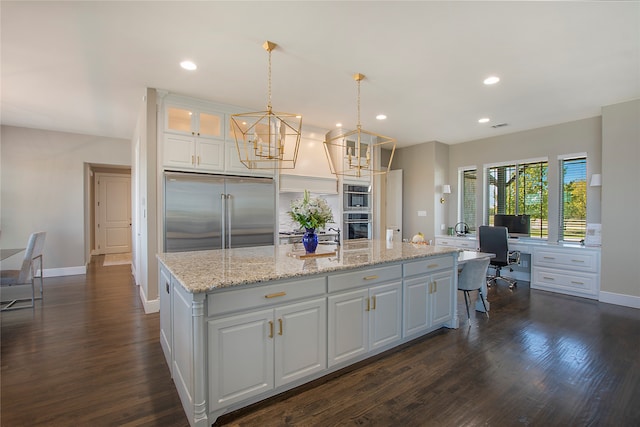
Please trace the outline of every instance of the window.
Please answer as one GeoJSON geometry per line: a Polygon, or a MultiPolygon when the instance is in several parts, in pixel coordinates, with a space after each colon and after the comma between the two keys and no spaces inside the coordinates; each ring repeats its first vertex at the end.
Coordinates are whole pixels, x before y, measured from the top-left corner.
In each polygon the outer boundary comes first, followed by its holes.
{"type": "Polygon", "coordinates": [[[529,214],[531,219],[531,237],[542,238],[548,238],[548,186],[547,182],[548,164],[546,160],[533,162],[508,165],[492,166],[487,169],[488,201],[488,209],[487,213],[489,225],[493,225],[493,214],[507,214],[516,215],[529,214]]]}
{"type": "Polygon", "coordinates": [[[584,239],[586,230],[586,192],[587,188],[586,175],[586,157],[577,157],[560,160],[561,187],[559,240],[574,241],[579,241],[584,239]]]}
{"type": "Polygon", "coordinates": [[[461,196],[462,197],[461,206],[462,210],[461,215],[461,221],[465,222],[468,226],[471,233],[476,231],[476,197],[477,173],[476,169],[461,170],[461,189],[462,187],[461,196]]]}

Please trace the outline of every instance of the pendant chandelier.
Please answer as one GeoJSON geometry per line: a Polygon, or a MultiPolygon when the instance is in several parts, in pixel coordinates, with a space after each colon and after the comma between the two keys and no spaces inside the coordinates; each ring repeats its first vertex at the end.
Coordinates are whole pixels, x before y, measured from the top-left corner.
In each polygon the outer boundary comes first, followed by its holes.
{"type": "Polygon", "coordinates": [[[267,41],[262,45],[269,55],[268,70],[268,97],[267,110],[263,111],[235,114],[231,116],[231,124],[240,161],[249,169],[291,169],[295,168],[300,142],[302,123],[302,116],[297,114],[278,112],[273,111],[271,101],[271,53],[277,46],[274,42],[267,41]]]}
{"type": "Polygon", "coordinates": [[[387,173],[390,169],[396,145],[396,139],[362,129],[360,118],[360,83],[366,77],[362,74],[358,73],[352,76],[357,83],[357,130],[347,131],[340,130],[328,133],[324,142],[325,152],[329,161],[331,172],[336,175],[341,175],[345,177],[366,177],[387,173]],[[391,150],[389,161],[386,167],[380,165],[380,148],[385,148],[391,150]]]}

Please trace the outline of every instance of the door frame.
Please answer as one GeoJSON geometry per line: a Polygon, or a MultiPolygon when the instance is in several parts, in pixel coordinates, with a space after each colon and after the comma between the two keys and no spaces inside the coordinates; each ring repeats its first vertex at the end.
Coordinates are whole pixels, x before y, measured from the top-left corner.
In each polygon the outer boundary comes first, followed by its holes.
{"type": "MultiPolygon", "coordinates": [[[[95,226],[97,213],[96,206],[95,177],[97,173],[105,173],[123,175],[131,178],[131,167],[127,165],[121,165],[85,163],[84,167],[85,177],[85,199],[84,204],[85,216],[85,265],[89,264],[93,255],[97,255],[95,226]]],[[[130,208],[133,210],[133,203],[130,208]]]]}

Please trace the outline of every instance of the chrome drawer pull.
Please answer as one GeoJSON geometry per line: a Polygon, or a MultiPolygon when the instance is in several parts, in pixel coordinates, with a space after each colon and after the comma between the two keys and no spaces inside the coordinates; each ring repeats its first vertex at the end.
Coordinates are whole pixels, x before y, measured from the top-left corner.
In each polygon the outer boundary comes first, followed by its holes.
{"type": "Polygon", "coordinates": [[[284,296],[286,295],[286,292],[282,291],[284,292],[279,292],[271,294],[269,294],[265,295],[265,298],[270,299],[270,298],[274,298],[284,296]]]}
{"type": "Polygon", "coordinates": [[[545,277],[547,276],[543,277],[545,280],[551,280],[551,281],[555,280],[555,279],[551,277],[545,277]]]}
{"type": "Polygon", "coordinates": [[[572,284],[584,285],[584,284],[583,282],[575,281],[571,281],[572,284]]]}
{"type": "Polygon", "coordinates": [[[377,275],[373,275],[371,276],[367,276],[363,277],[363,280],[374,280],[379,278],[379,276],[377,275]]]}
{"type": "Polygon", "coordinates": [[[554,259],[556,258],[554,257],[544,256],[543,259],[555,260],[554,259]]]}
{"type": "Polygon", "coordinates": [[[578,260],[572,259],[572,262],[580,263],[584,263],[586,261],[582,260],[578,260]]]}

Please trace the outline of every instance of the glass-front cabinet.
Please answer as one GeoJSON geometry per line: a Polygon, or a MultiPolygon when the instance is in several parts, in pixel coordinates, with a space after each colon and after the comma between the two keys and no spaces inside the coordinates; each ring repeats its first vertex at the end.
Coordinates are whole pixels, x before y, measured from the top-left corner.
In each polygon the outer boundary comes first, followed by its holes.
{"type": "Polygon", "coordinates": [[[224,124],[224,114],[216,112],[184,107],[176,105],[168,105],[165,109],[165,131],[180,134],[206,138],[225,139],[224,124]]]}

